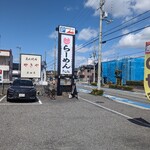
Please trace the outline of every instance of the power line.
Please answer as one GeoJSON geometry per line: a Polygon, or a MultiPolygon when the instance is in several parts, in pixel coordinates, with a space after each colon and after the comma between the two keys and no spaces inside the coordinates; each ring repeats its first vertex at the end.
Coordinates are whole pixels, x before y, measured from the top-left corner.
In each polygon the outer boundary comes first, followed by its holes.
{"type": "MultiPolygon", "coordinates": [[[[81,20],[81,17],[83,17],[83,15],[86,16],[84,15],[89,14],[90,10],[89,9],[85,11],[84,9],[81,9],[79,13],[71,22],[72,25],[74,21],[74,23],[75,25],[73,26],[78,25],[76,24],[82,22],[78,20],[81,20]]],[[[90,5],[94,5],[95,3],[95,1],[93,0],[90,2],[90,5]],[[94,2],[94,3],[93,4],[93,2],[94,2]]],[[[83,22],[83,19],[82,20],[83,22]]]]}
{"type": "Polygon", "coordinates": [[[149,16],[147,17],[146,17],[138,21],[126,26],[114,31],[103,35],[104,36],[110,35],[123,29],[131,26],[141,22],[142,21],[143,21],[150,18],[150,16],[149,16]]]}
{"type": "MultiPolygon", "coordinates": [[[[95,37],[96,38],[91,39],[87,42],[86,42],[79,47],[76,51],[77,51],[82,48],[88,45],[93,43],[94,42],[98,40],[99,35],[95,37]]],[[[110,29],[110,30],[107,31],[107,32],[121,26],[126,23],[133,20],[134,19],[139,17],[149,12],[150,12],[150,10],[149,10],[145,12],[136,16],[137,17],[134,17],[120,25],[110,29]]],[[[124,27],[120,29],[119,30],[120,30],[133,25],[137,23],[138,23],[138,21],[135,23],[133,23],[128,26],[124,27]]],[[[104,36],[111,34],[118,31],[118,30],[116,30],[107,34],[104,34],[104,36]]],[[[140,20],[140,22],[143,20],[145,20],[149,18],[150,16],[149,16],[145,18],[140,20]]],[[[105,31],[104,33],[106,33],[105,31]]]]}
{"type": "MultiPolygon", "coordinates": [[[[112,40],[125,36],[131,33],[133,33],[139,31],[143,29],[145,29],[149,27],[150,27],[150,25],[143,27],[132,31],[118,36],[108,39],[104,41],[101,42],[104,43],[105,43],[112,40]]],[[[87,43],[75,50],[77,51],[93,43],[99,39],[100,38],[95,38],[93,39],[87,43]]]]}
{"type": "Polygon", "coordinates": [[[49,64],[55,61],[53,60],[55,59],[52,60],[46,64],[49,64]]]}
{"type": "Polygon", "coordinates": [[[94,41],[95,43],[95,39],[96,41],[99,36],[96,36],[96,37],[92,39],[87,42],[86,42],[78,47],[78,49],[79,49],[90,42],[94,41]]]}
{"type": "Polygon", "coordinates": [[[136,16],[121,24],[110,29],[105,32],[102,33],[106,33],[115,29],[133,20],[149,12],[150,12],[150,10],[147,11],[136,16]]]}
{"type": "MultiPolygon", "coordinates": [[[[142,51],[138,52],[132,53],[125,55],[124,54],[119,56],[120,57],[132,56],[133,55],[145,52],[146,51],[142,51]]],[[[114,58],[115,60],[115,57],[110,57],[107,59],[114,58]]],[[[141,56],[141,57],[145,57],[143,56],[145,55],[141,56]]],[[[139,56],[138,55],[138,57],[139,57],[139,56]]]]}
{"type": "Polygon", "coordinates": [[[108,39],[102,42],[107,42],[121,37],[128,35],[128,34],[136,32],[147,28],[150,27],[150,25],[143,27],[132,31],[118,36],[108,39]]]}

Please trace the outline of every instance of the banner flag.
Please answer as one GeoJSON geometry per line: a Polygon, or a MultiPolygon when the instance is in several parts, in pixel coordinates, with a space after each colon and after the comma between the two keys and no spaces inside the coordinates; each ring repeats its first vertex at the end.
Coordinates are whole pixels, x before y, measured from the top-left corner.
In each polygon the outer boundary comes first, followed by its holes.
{"type": "Polygon", "coordinates": [[[146,95],[149,101],[150,99],[150,42],[146,42],[145,54],[145,58],[144,73],[144,87],[146,95]]]}

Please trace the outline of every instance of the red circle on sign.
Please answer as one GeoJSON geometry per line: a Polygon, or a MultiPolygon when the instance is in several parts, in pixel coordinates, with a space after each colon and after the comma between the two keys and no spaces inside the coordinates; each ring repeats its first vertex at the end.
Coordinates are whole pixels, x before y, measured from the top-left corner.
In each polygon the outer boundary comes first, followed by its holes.
{"type": "Polygon", "coordinates": [[[69,44],[70,43],[70,39],[68,38],[64,38],[64,42],[65,44],[69,44]]]}

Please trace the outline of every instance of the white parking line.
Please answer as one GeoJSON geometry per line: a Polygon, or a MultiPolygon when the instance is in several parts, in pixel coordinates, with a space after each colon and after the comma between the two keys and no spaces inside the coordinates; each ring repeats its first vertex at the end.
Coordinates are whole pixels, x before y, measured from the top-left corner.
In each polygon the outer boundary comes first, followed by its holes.
{"type": "Polygon", "coordinates": [[[38,103],[1,103],[0,106],[29,106],[38,105],[36,106],[40,105],[39,106],[41,105],[38,103]]]}
{"type": "Polygon", "coordinates": [[[128,119],[131,119],[138,123],[142,124],[146,126],[150,127],[150,125],[146,123],[140,121],[129,116],[116,111],[109,108],[103,106],[99,104],[92,102],[89,100],[85,99],[81,97],[79,97],[80,99],[87,102],[91,104],[99,107],[103,109],[113,113],[119,115],[128,119]]]}
{"type": "Polygon", "coordinates": [[[97,106],[106,110],[114,113],[122,116],[128,119],[134,119],[132,117],[125,115],[114,110],[108,108],[96,103],[92,102],[89,100],[85,99],[81,97],[79,97],[81,100],[82,98],[82,100],[97,106]]]}
{"type": "Polygon", "coordinates": [[[42,104],[42,101],[38,98],[40,97],[37,97],[39,104],[42,104]]]}
{"type": "Polygon", "coordinates": [[[126,99],[128,98],[123,98],[109,95],[105,94],[103,96],[110,99],[111,100],[121,103],[132,106],[138,108],[148,110],[150,110],[150,104],[146,103],[138,102],[132,100],[126,99]]]}
{"type": "MultiPolygon", "coordinates": [[[[38,102],[39,103],[11,103],[5,102],[7,103],[0,103],[0,105],[39,105],[40,104],[41,106],[42,102],[37,96],[38,102]]],[[[2,102],[2,99],[3,101],[6,97],[6,95],[4,96],[0,99],[0,102],[2,102]]]]}
{"type": "Polygon", "coordinates": [[[3,96],[0,100],[0,103],[6,96],[7,95],[3,96]]]}

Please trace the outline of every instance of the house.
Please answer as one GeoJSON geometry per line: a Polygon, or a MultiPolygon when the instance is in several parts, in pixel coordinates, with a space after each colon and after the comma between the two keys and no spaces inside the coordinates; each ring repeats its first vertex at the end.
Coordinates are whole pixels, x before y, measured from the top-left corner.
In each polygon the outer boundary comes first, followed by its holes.
{"type": "Polygon", "coordinates": [[[94,66],[92,65],[84,65],[79,67],[77,75],[79,80],[83,82],[89,82],[87,83],[92,82],[93,82],[94,72],[94,66]]]}
{"type": "Polygon", "coordinates": [[[12,79],[12,72],[13,58],[12,51],[10,50],[4,50],[0,49],[0,83],[10,83],[10,82],[12,79]]]}

